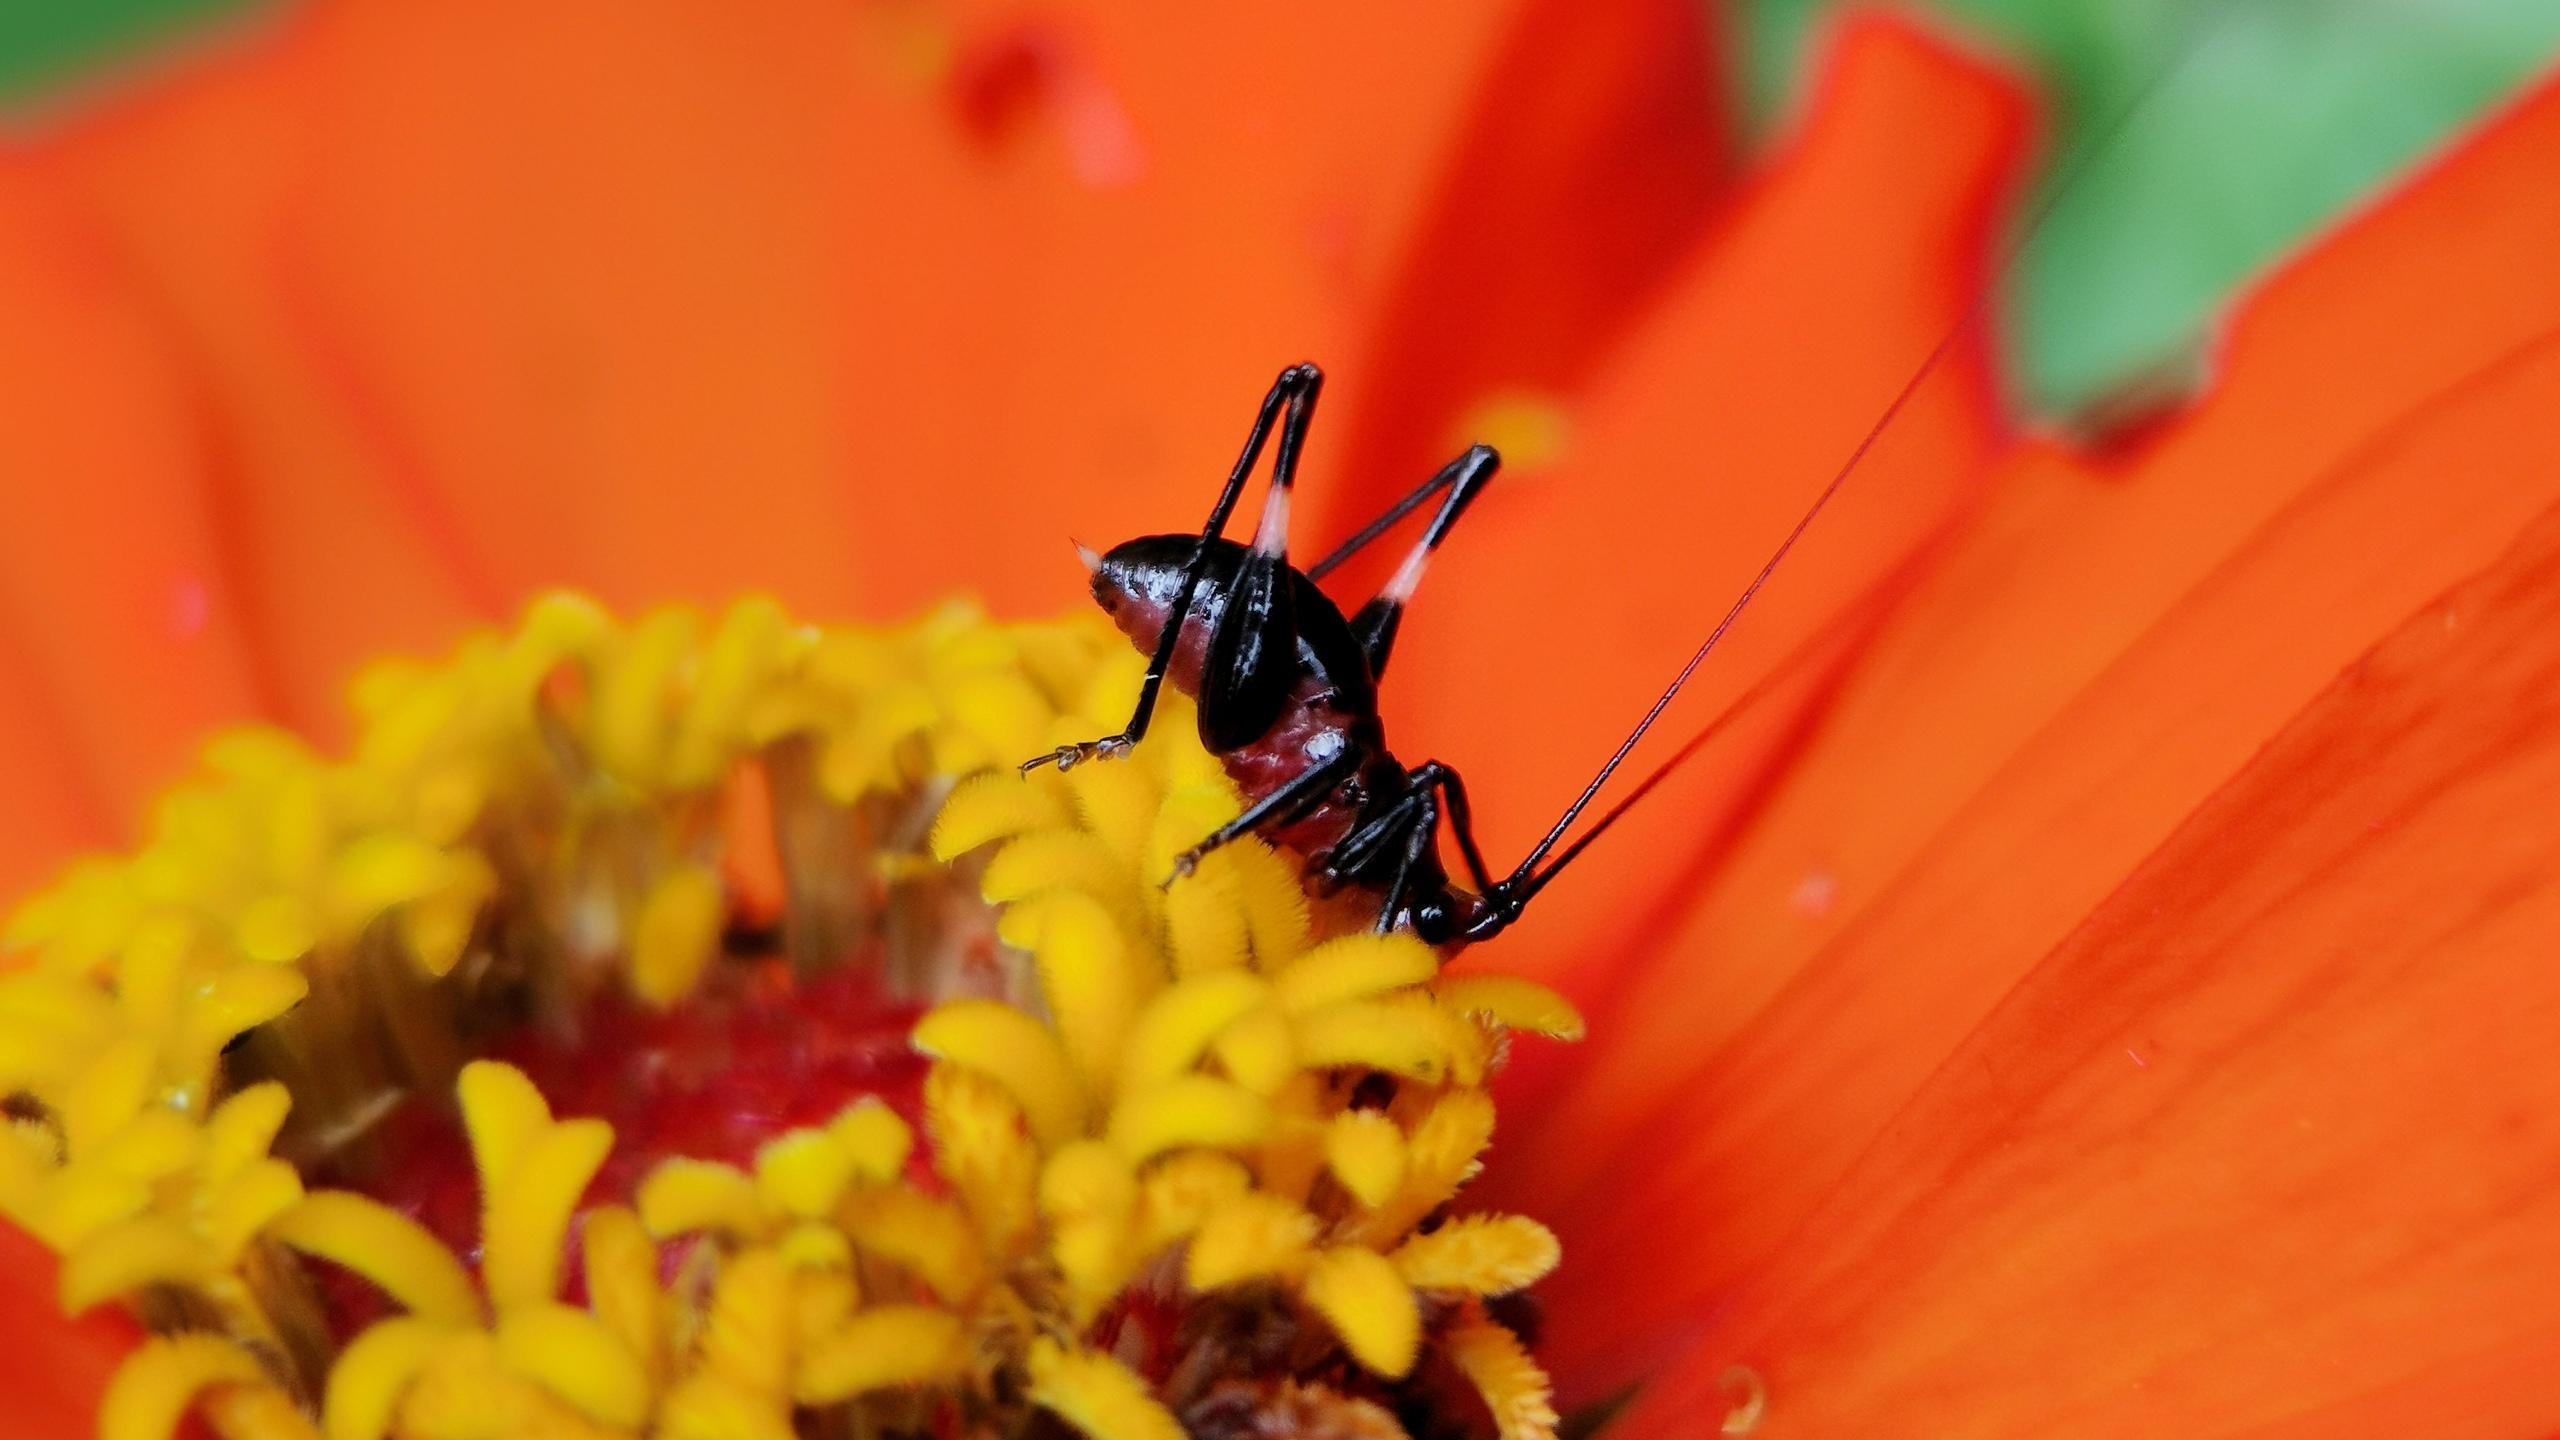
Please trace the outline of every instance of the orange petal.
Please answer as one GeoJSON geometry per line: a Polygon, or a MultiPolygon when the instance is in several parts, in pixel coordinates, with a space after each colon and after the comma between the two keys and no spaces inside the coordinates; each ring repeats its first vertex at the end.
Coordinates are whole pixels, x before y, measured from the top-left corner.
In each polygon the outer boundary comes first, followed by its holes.
{"type": "MultiPolygon", "coordinates": [[[[2550,939],[2560,928],[2560,516],[2556,508],[2480,578],[2416,613],[2278,734],[1986,1019],[1899,1114],[1826,1205],[1717,1318],[1699,1349],[1645,1396],[1627,1434],[1693,1417],[1727,1364],[1748,1364],[1768,1385],[1767,1436],[1866,1435],[1916,1425],[1938,1435],[2272,1433],[2342,1435],[2543,1433],[2560,1424],[2560,1402],[2542,1382],[2515,1389],[2520,1342],[2539,1342],[2546,1371],[2560,1260],[2560,1073],[2550,1043],[2560,992],[2550,939]]],[[[2498,415],[2513,439],[2547,430],[2552,388],[2537,408],[2498,415]]],[[[2560,462],[2545,439],[2532,468],[2560,462]]]]}
{"type": "Polygon", "coordinates": [[[51,173],[15,158],[0,176],[0,314],[0,474],[8,523],[0,526],[0,633],[6,633],[11,717],[0,755],[17,778],[0,787],[11,799],[7,858],[0,861],[0,898],[17,894],[67,844],[107,839],[105,826],[131,823],[213,724],[256,718],[265,707],[243,630],[241,594],[209,515],[203,421],[187,382],[98,235],[84,231],[51,173]]]}
{"type": "MultiPolygon", "coordinates": [[[[1868,20],[1846,31],[1807,124],[1677,275],[1658,312],[1613,360],[1569,419],[1568,451],[1553,469],[1501,479],[1436,564],[1385,685],[1392,739],[1408,761],[1436,755],[1468,772],[1487,850],[1499,861],[1522,854],[1590,775],[1969,303],[1994,208],[2023,137],[2019,100],[2003,81],[1896,21],[1868,20]]],[[[1994,437],[1981,346],[1962,343],[1663,727],[1664,746],[1856,603],[1964,505],[1994,437]]],[[[1715,768],[1725,794],[1688,775],[1639,810],[1502,943],[1505,969],[1602,965],[1650,923],[1644,908],[1701,863],[1764,756],[1715,768]]],[[[1598,974],[1578,968],[1573,983],[1589,992],[1598,974]]]]}
{"type": "Polygon", "coordinates": [[[67,856],[80,849],[110,843],[117,830],[108,805],[76,764],[65,763],[77,751],[76,736],[46,699],[47,687],[35,667],[26,662],[14,634],[0,636],[0,692],[11,697],[0,708],[0,793],[10,797],[10,824],[0,828],[0,896],[20,897],[58,870],[67,856]]]}
{"type": "Polygon", "coordinates": [[[1073,569],[1024,564],[1078,530],[1099,537],[1190,523],[1267,375],[1300,353],[1342,353],[1454,131],[1507,6],[1315,4],[1276,28],[1244,12],[1106,13],[1032,26],[1004,7],[784,3],[745,17],[672,5],[412,6],[343,0],[298,12],[239,54],[77,125],[62,146],[105,227],[207,387],[256,621],[294,719],[325,722],[347,666],[386,645],[418,645],[541,584],[582,583],[619,602],[767,587],[812,610],[903,608],[972,580],[1002,605],[1046,609],[1076,596],[1073,569]],[[1007,71],[988,56],[1033,55],[1027,120],[988,126],[970,77],[1007,71]]]}
{"type": "Polygon", "coordinates": [[[1594,1384],[1643,1366],[1639,1345],[1732,1284],[1810,1214],[1900,1104],[2011,986],[2289,716],[2400,615],[2496,555],[2529,517],[2560,494],[2560,444],[2539,421],[2560,397],[2560,281],[2541,262],[2560,238],[2560,93],[2486,135],[2464,156],[2274,284],[2241,323],[2224,388],[2117,478],[2039,449],[2012,464],[1999,502],[1894,624],[1732,866],[1593,1027],[1612,1036],[1496,1173],[1544,1178],[1564,1154],[1596,1183],[1517,1202],[1559,1207],[1575,1265],[1552,1287],[1559,1361],[1594,1384]],[[1639,1260],[1655,1283],[1631,1291],[1608,1278],[1639,1260]],[[2340,413],[2326,399],[2345,390],[2364,410],[2340,413]]]}
{"type": "Polygon", "coordinates": [[[293,159],[314,140],[301,99],[324,52],[317,23],[296,16],[284,35],[252,47],[236,63],[206,67],[181,82],[90,117],[53,142],[44,159],[85,212],[90,245],[112,265],[111,282],[128,311],[148,318],[170,378],[158,388],[184,399],[181,420],[158,419],[148,443],[179,451],[207,514],[194,523],[221,543],[245,641],[280,717],[332,734],[343,724],[339,689],[356,663],[387,648],[442,644],[471,609],[438,527],[391,483],[398,457],[335,399],[328,377],[285,325],[278,299],[296,280],[276,216],[298,183],[293,159]]]}
{"type": "Polygon", "coordinates": [[[845,222],[845,114],[830,92],[852,84],[858,7],[783,4],[744,14],[659,4],[512,7],[465,2],[431,7],[342,3],[317,28],[311,79],[295,100],[315,140],[293,157],[297,189],[278,217],[291,262],[276,314],[344,414],[360,417],[395,463],[385,479],[452,530],[465,567],[501,605],[548,585],[575,584],[626,608],[677,597],[714,602],[748,589],[770,590],[811,613],[841,613],[851,602],[864,492],[848,478],[837,233],[845,222]]]}
{"type": "Polygon", "coordinates": [[[1376,333],[1360,354],[1362,373],[1392,378],[1391,400],[1364,408],[1346,446],[1345,486],[1325,511],[1351,530],[1474,438],[1455,434],[1467,407],[1494,393],[1575,394],[1608,349],[1657,297],[1662,283],[1695,245],[1724,186],[1730,138],[1711,65],[1717,39],[1707,9],[1688,0],[1649,0],[1595,7],[1577,0],[1540,0],[1524,6],[1480,81],[1454,157],[1439,173],[1396,276],[1381,298],[1376,333]]]}
{"type": "Polygon", "coordinates": [[[544,584],[581,583],[621,603],[767,587],[812,610],[905,608],[969,580],[1017,608],[1073,603],[1073,572],[1020,563],[1077,530],[1099,536],[1189,524],[1265,376],[1301,352],[1339,354],[1387,269],[1510,11],[1504,5],[1312,6],[1277,28],[1241,12],[1107,13],[1040,26],[996,6],[782,4],[742,17],[667,4],[421,7],[342,0],[306,8],[175,80],[81,117],[47,143],[195,395],[198,484],[214,497],[242,584],[243,625],[289,719],[330,729],[345,671],[382,648],[422,646],[544,584]],[[973,121],[966,80],[988,53],[1045,55],[1028,119],[993,136],[973,121]]]}
{"type": "Polygon", "coordinates": [[[745,20],[722,10],[599,3],[561,7],[339,5],[316,22],[283,237],[292,267],[278,306],[302,356],[392,460],[386,483],[453,543],[475,599],[573,582],[620,603],[763,587],[811,611],[907,609],[961,586],[1012,608],[1051,609],[1081,599],[1065,540],[1194,524],[1267,376],[1303,351],[1338,352],[1360,293],[1354,270],[1440,146],[1501,6],[1317,7],[1276,28],[1241,12],[1119,13],[1034,25],[993,8],[785,3],[745,20]],[[989,103],[980,89],[1027,83],[1027,97],[989,103]]]}
{"type": "Polygon", "coordinates": [[[1329,366],[1325,413],[1309,451],[1309,505],[1334,504],[1346,436],[1365,407],[1395,405],[1414,377],[1350,358],[1376,298],[1406,246],[1429,175],[1455,144],[1488,57],[1518,3],[1393,5],[1324,0],[1292,8],[1284,24],[1251,7],[1097,7],[1038,25],[983,16],[960,29],[964,63],[1033,78],[1045,121],[988,127],[972,107],[946,114],[894,93],[862,100],[891,141],[848,152],[867,178],[855,202],[885,212],[850,231],[851,324],[861,339],[846,368],[854,466],[865,482],[864,525],[880,537],[863,589],[872,605],[909,604],[962,578],[1004,609],[1051,610],[1081,593],[1067,537],[1098,543],[1197,526],[1266,386],[1285,363],[1312,358],[1329,366]],[[1078,165],[1074,131],[1099,123],[1125,128],[1135,163],[1117,175],[1078,165]],[[948,169],[970,180],[912,204],[916,171],[948,169]]]}

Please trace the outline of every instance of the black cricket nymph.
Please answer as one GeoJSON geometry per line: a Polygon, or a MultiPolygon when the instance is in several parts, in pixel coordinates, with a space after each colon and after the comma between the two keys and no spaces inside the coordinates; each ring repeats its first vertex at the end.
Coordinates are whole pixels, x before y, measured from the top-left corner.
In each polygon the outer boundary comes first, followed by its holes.
{"type": "Polygon", "coordinates": [[[1306,879],[1320,894],[1354,886],[1379,893],[1378,930],[1407,929],[1435,945],[1472,943],[1505,929],[1548,876],[1535,870],[1553,843],[1543,845],[1511,875],[1497,881],[1483,864],[1462,780],[1437,760],[1407,768],[1389,752],[1377,706],[1378,688],[1403,612],[1431,555],[1500,464],[1490,446],[1472,447],[1326,557],[1303,571],[1287,559],[1286,532],[1298,458],[1322,380],[1316,366],[1298,365],[1283,371],[1265,399],[1238,461],[1201,534],[1146,535],[1087,558],[1094,598],[1150,660],[1133,718],[1120,734],[1059,749],[1024,764],[1066,766],[1123,754],[1146,733],[1160,688],[1167,680],[1198,702],[1199,736],[1247,796],[1246,810],[1176,860],[1174,879],[1189,873],[1201,856],[1250,832],[1306,857],[1306,879]],[[1437,495],[1441,502],[1421,537],[1380,592],[1348,618],[1319,585],[1319,579],[1437,495]],[[1253,541],[1242,545],[1221,534],[1276,422],[1279,436],[1268,499],[1253,541]],[[1452,883],[1437,850],[1444,819],[1455,835],[1473,890],[1452,883]]]}

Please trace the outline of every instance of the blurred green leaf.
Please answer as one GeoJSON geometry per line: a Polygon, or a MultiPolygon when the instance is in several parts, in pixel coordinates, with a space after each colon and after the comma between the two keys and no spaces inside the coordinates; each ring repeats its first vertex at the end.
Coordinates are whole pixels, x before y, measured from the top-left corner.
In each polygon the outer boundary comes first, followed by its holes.
{"type": "Polygon", "coordinates": [[[206,23],[248,10],[256,0],[0,0],[0,103],[19,107],[76,84],[104,65],[192,31],[206,23]]]}
{"type": "MultiPolygon", "coordinates": [[[[2187,367],[2213,318],[2245,282],[2398,176],[2560,56],[2560,4],[2552,0],[1929,0],[1920,8],[2013,54],[2039,78],[2055,111],[2047,161],[2065,169],[2141,96],[2127,123],[2095,151],[2004,282],[2009,342],[2022,399],[2040,414],[2081,415],[2187,367]]],[[[1743,27],[1743,99],[1756,126],[1770,128],[1796,99],[1826,0],[1739,0],[1736,18],[1743,27]]]]}

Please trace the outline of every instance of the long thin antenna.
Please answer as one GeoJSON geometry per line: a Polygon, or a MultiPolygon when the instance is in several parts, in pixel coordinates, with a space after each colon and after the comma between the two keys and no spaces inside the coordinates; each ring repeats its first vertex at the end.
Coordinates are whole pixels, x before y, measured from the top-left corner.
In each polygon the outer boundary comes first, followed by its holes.
{"type": "Polygon", "coordinates": [[[1778,688],[1781,681],[1793,675],[1813,651],[1799,648],[1759,678],[1689,738],[1666,761],[1649,773],[1570,843],[1546,868],[1516,880],[1512,898],[1518,903],[1525,903],[1683,764],[1778,688]]]}
{"type": "MultiPolygon", "coordinates": [[[[1959,341],[1988,308],[1999,280],[2067,196],[2173,74],[2184,68],[2205,31],[2199,27],[2170,62],[2153,74],[2079,151],[2029,211],[2027,219],[1996,252],[1994,262],[1957,320],[1944,332],[1712,630],[1559,819],[1499,887],[1515,905],[1537,891],[1584,848],[1578,844],[1542,874],[1538,869],[1760,592],[1783,561],[1959,341]]],[[[1643,783],[1637,794],[1649,791],[1677,763],[1696,751],[1693,743],[1643,783]]],[[[1623,805],[1606,816],[1604,826],[1623,812],[1623,805]]],[[[1709,724],[1712,732],[1733,712],[1709,724]]]]}

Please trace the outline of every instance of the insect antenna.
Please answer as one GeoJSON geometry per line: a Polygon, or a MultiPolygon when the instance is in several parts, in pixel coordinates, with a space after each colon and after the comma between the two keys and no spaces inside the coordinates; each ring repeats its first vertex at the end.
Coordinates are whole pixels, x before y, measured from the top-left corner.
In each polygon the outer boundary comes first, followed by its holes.
{"type": "MultiPolygon", "coordinates": [[[[2213,27],[2211,13],[2069,159],[1996,252],[1994,261],[1953,323],[1944,331],[1712,629],[1623,740],[1535,846],[1488,896],[1492,928],[1504,925],[1597,837],[1756,701],[1774,689],[1779,671],[1763,677],[1639,783],[1633,792],[1603,815],[1588,833],[1557,854],[1568,833],[1759,594],[1802,537],[1852,477],[1933,374],[1987,312],[1999,281],[2055,212],[2174,75],[2183,70],[2213,27]]],[[[1793,659],[1780,665],[1780,672],[1793,668],[1793,659]]]]}

